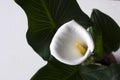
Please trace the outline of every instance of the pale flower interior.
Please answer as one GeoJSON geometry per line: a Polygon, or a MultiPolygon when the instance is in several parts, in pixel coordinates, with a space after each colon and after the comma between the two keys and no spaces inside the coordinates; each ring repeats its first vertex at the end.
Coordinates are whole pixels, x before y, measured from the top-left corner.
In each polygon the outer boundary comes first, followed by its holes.
{"type": "Polygon", "coordinates": [[[53,38],[50,46],[51,54],[58,60],[64,63],[71,65],[75,65],[79,64],[85,60],[87,60],[85,59],[91,55],[94,48],[94,44],[91,36],[87,30],[85,29],[80,25],[73,20],[69,22],[60,27],[56,33],[53,38]],[[81,54],[82,53],[84,54],[81,54]]]}
{"type": "Polygon", "coordinates": [[[67,60],[72,60],[76,59],[76,60],[80,58],[81,57],[83,57],[83,54],[81,54],[76,46],[76,43],[80,43],[81,45],[85,47],[85,51],[84,54],[86,52],[87,48],[86,42],[85,41],[83,37],[81,36],[85,36],[83,34],[79,34],[75,28],[70,26],[66,26],[66,28],[62,28],[65,30],[62,30],[61,35],[60,33],[59,37],[57,37],[58,40],[56,42],[56,50],[55,48],[57,54],[58,52],[59,54],[58,53],[59,57],[60,57],[67,60]]]}

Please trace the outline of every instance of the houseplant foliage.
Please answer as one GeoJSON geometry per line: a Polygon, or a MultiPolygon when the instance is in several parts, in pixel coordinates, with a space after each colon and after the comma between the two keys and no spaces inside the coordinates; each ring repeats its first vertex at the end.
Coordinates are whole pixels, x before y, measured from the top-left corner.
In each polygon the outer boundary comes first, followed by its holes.
{"type": "Polygon", "coordinates": [[[100,11],[96,9],[94,9],[92,13],[90,18],[82,11],[76,1],[77,0],[15,0],[16,3],[22,7],[26,14],[28,19],[28,23],[27,40],[30,45],[36,52],[38,54],[45,60],[48,61],[47,65],[40,69],[31,79],[32,80],[119,80],[120,78],[120,65],[116,64],[105,65],[101,63],[97,63],[95,62],[99,62],[108,56],[112,51],[116,51],[119,48],[120,44],[120,36],[119,38],[120,33],[120,29],[119,27],[114,20],[107,15],[100,11]],[[67,22],[72,21],[70,20],[74,20],[79,24],[85,29],[88,29],[92,36],[94,41],[95,47],[94,52],[93,50],[94,55],[90,57],[84,62],[82,64],[76,65],[70,65],[64,64],[59,61],[53,56],[51,55],[49,47],[52,39],[60,26],[61,26],[67,22]]]}

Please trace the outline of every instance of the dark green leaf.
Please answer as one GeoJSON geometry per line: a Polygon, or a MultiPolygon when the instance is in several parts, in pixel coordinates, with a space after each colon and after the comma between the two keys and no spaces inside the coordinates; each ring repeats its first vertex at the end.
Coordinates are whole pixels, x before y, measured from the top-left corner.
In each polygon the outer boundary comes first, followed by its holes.
{"type": "Polygon", "coordinates": [[[27,38],[28,42],[37,53],[44,59],[48,59],[50,55],[49,52],[49,46],[52,38],[58,28],[63,24],[73,19],[77,21],[79,23],[86,28],[91,25],[91,22],[88,16],[82,12],[77,3],[76,0],[15,0],[16,2],[17,3],[23,8],[27,15],[28,19],[29,28],[27,34],[27,38]]]}
{"type": "Polygon", "coordinates": [[[120,28],[117,24],[112,18],[107,15],[103,13],[98,10],[94,9],[92,13],[91,18],[94,24],[93,30],[95,43],[95,55],[102,58],[107,54],[111,53],[112,51],[116,51],[120,46],[120,28]]]}
{"type": "Polygon", "coordinates": [[[112,74],[111,80],[120,80],[120,64],[118,65],[111,65],[110,69],[112,74]]]}
{"type": "Polygon", "coordinates": [[[119,70],[120,66],[120,65],[117,65],[117,64],[109,66],[110,67],[105,66],[95,65],[91,64],[89,65],[85,66],[87,65],[81,67],[80,69],[80,73],[82,78],[82,80],[120,80],[120,68],[119,70]]]}
{"type": "Polygon", "coordinates": [[[73,66],[66,65],[61,63],[54,59],[52,59],[46,66],[41,69],[33,76],[31,80],[120,80],[120,65],[114,65],[108,66],[110,67],[100,65],[92,64],[83,65],[73,66]]]}
{"type": "Polygon", "coordinates": [[[78,66],[72,66],[66,65],[62,63],[61,63],[58,61],[54,59],[50,61],[46,66],[41,69],[33,76],[31,80],[68,80],[68,78],[75,74],[77,72],[78,68],[78,66]]]}

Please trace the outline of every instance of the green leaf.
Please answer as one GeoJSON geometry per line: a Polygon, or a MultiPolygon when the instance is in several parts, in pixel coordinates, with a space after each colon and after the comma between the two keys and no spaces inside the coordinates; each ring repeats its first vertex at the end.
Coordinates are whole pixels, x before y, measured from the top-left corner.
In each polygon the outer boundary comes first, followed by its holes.
{"type": "Polygon", "coordinates": [[[101,58],[102,58],[113,51],[116,51],[120,46],[120,36],[119,38],[120,34],[120,28],[117,24],[112,18],[100,11],[96,9],[94,9],[92,13],[91,18],[94,24],[94,26],[93,28],[92,26],[94,35],[95,47],[95,51],[94,51],[96,56],[100,57],[101,58]]]}
{"type": "Polygon", "coordinates": [[[28,19],[28,23],[29,27],[27,33],[27,38],[28,42],[32,47],[43,59],[47,60],[50,56],[49,50],[49,46],[53,36],[58,28],[63,24],[73,19],[77,21],[79,23],[86,28],[92,25],[91,22],[91,21],[88,16],[84,13],[82,11],[76,1],[77,0],[15,0],[17,4],[18,4],[23,8],[27,15],[28,19]]]}
{"type": "Polygon", "coordinates": [[[110,68],[112,75],[111,80],[120,80],[120,64],[116,65],[112,65],[110,68]]]}
{"type": "Polygon", "coordinates": [[[80,70],[80,73],[83,80],[110,80],[111,76],[110,78],[111,74],[108,68],[104,66],[92,65],[88,65],[86,66],[82,66],[80,70]]]}
{"type": "Polygon", "coordinates": [[[91,65],[86,65],[81,67],[80,70],[81,77],[82,79],[80,80],[120,80],[120,65],[115,64],[110,66],[104,66],[100,65],[90,64],[91,65]]]}
{"type": "Polygon", "coordinates": [[[58,61],[54,59],[52,59],[46,66],[41,69],[33,76],[31,80],[68,80],[68,78],[75,74],[77,71],[79,67],[77,66],[72,66],[66,65],[62,63],[61,63],[58,61]]]}
{"type": "Polygon", "coordinates": [[[54,59],[52,60],[44,67],[39,70],[31,79],[32,80],[120,80],[120,65],[103,66],[102,65],[90,64],[85,65],[71,66],[63,64],[54,59]]]}

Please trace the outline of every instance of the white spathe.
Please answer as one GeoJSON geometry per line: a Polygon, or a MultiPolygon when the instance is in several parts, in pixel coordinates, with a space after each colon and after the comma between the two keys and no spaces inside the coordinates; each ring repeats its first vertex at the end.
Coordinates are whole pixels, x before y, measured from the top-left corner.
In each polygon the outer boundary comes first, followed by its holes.
{"type": "Polygon", "coordinates": [[[73,20],[70,21],[64,24],[58,29],[51,42],[50,47],[50,51],[52,55],[53,56],[58,60],[63,63],[70,65],[77,65],[81,63],[87,59],[92,53],[94,49],[94,43],[92,38],[89,32],[76,22],[73,20]],[[82,51],[84,49],[83,53],[80,52],[81,48],[79,47],[83,46],[82,49],[83,47],[82,51]]]}

